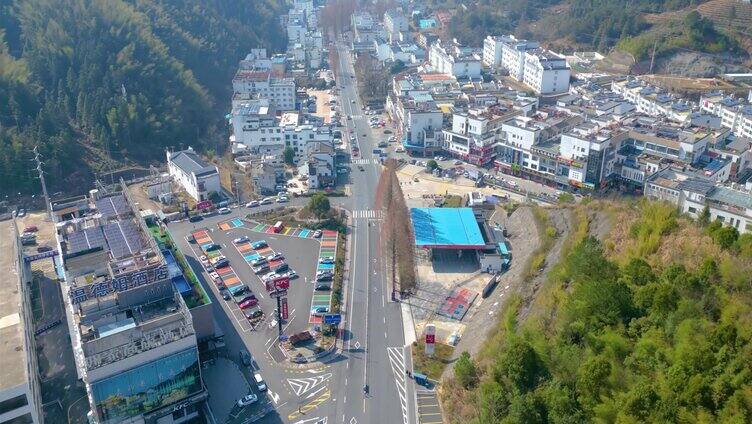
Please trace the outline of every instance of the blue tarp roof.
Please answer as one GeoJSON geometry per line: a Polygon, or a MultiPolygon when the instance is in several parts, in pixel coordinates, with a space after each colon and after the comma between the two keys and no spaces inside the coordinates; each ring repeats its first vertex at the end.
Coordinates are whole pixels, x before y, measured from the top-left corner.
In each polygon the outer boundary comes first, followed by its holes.
{"type": "Polygon", "coordinates": [[[411,208],[411,214],[416,246],[428,248],[485,248],[485,243],[479,227],[471,208],[411,208]]]}

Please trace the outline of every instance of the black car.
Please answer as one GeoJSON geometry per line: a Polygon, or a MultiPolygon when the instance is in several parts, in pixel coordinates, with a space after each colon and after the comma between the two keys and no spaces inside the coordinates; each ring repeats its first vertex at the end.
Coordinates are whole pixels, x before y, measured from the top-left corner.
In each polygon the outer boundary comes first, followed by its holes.
{"type": "Polygon", "coordinates": [[[256,307],[252,307],[254,308],[249,308],[244,310],[243,312],[247,319],[252,319],[257,318],[263,315],[263,311],[260,308],[256,307]]]}
{"type": "Polygon", "coordinates": [[[333,279],[333,275],[327,274],[322,274],[324,275],[319,275],[316,277],[316,281],[319,282],[330,281],[333,279]]]}
{"type": "Polygon", "coordinates": [[[194,216],[189,217],[189,222],[198,222],[203,220],[203,217],[202,217],[198,215],[194,215],[194,216]]]}
{"type": "Polygon", "coordinates": [[[319,283],[315,285],[315,290],[320,291],[326,291],[331,290],[331,286],[327,283],[319,283]]]}
{"type": "Polygon", "coordinates": [[[228,301],[233,298],[232,297],[230,293],[226,290],[222,290],[221,293],[223,299],[227,301],[228,301]]]}
{"type": "Polygon", "coordinates": [[[44,245],[37,247],[37,252],[40,253],[47,252],[53,250],[52,247],[44,245]]]}
{"type": "Polygon", "coordinates": [[[229,265],[229,261],[225,258],[218,261],[214,264],[214,268],[217,269],[225,267],[229,265]]]}
{"type": "Polygon", "coordinates": [[[273,271],[278,273],[287,271],[288,269],[289,271],[289,266],[287,263],[283,263],[278,266],[272,269],[273,271]]]}

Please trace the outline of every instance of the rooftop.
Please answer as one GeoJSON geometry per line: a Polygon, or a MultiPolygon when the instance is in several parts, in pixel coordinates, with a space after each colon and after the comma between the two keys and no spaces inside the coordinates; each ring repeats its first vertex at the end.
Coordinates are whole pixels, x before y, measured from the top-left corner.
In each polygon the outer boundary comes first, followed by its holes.
{"type": "Polygon", "coordinates": [[[426,248],[434,248],[473,249],[485,247],[485,242],[474,214],[472,208],[411,208],[411,214],[416,246],[426,248]]]}
{"type": "Polygon", "coordinates": [[[169,153],[169,160],[186,173],[189,174],[193,173],[197,176],[205,175],[217,172],[216,167],[201,159],[199,155],[189,147],[187,150],[169,153]]]}
{"type": "Polygon", "coordinates": [[[17,236],[16,229],[12,220],[0,221],[0,251],[4,252],[0,257],[0,271],[5,278],[1,279],[0,286],[0,391],[23,384],[26,380],[26,360],[24,327],[21,295],[19,291],[20,279],[16,268],[17,252],[16,248],[17,236]]]}
{"type": "Polygon", "coordinates": [[[733,189],[725,187],[716,187],[711,193],[707,195],[707,199],[724,204],[746,209],[752,209],[752,195],[748,192],[733,189]]]}

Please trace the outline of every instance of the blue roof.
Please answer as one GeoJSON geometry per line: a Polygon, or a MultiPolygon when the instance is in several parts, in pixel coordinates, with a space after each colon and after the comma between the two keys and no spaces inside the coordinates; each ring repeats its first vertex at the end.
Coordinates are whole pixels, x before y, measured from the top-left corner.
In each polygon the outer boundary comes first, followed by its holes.
{"type": "Polygon", "coordinates": [[[181,295],[192,292],[192,288],[191,287],[183,275],[180,276],[172,280],[174,285],[177,290],[181,295]]]}
{"type": "Polygon", "coordinates": [[[427,248],[485,248],[485,242],[473,212],[471,208],[412,208],[411,213],[413,229],[415,236],[416,246],[427,248]]]}

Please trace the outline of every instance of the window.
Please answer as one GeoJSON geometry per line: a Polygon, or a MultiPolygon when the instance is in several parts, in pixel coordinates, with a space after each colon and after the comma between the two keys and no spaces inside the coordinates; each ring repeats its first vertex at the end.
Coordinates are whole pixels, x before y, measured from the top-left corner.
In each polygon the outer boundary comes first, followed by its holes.
{"type": "Polygon", "coordinates": [[[0,415],[14,410],[22,407],[28,405],[28,401],[25,394],[21,394],[21,395],[8,399],[4,401],[0,402],[0,415]]]}

